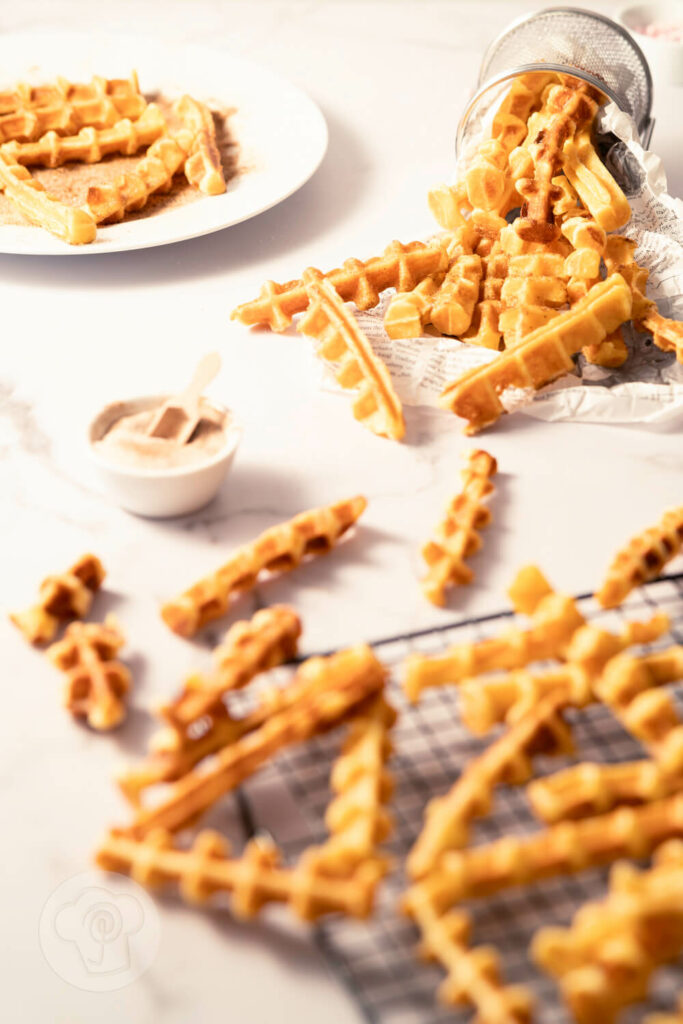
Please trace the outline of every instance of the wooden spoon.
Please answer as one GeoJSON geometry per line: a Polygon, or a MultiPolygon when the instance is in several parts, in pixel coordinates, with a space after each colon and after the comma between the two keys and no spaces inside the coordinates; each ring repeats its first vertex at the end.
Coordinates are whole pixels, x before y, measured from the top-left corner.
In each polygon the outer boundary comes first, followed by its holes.
{"type": "Polygon", "coordinates": [[[182,446],[189,441],[201,418],[200,403],[202,392],[216,377],[221,367],[221,358],[217,352],[206,354],[199,362],[189,385],[183,392],[166,401],[157,412],[147,430],[147,436],[171,440],[182,446]]]}

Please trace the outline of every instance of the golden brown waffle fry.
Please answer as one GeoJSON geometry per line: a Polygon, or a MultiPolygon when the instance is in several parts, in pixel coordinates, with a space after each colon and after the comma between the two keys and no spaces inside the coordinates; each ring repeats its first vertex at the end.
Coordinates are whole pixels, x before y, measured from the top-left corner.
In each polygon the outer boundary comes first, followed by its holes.
{"type": "MultiPolygon", "coordinates": [[[[498,214],[504,214],[512,207],[517,205],[513,198],[515,191],[508,165],[509,149],[499,136],[484,142],[480,145],[476,156],[465,176],[468,200],[472,208],[492,211],[498,214]]],[[[506,133],[512,132],[513,137],[517,124],[508,121],[505,127],[506,133]]],[[[499,120],[499,126],[503,129],[503,124],[499,120]]]]}
{"type": "Polygon", "coordinates": [[[577,873],[590,868],[606,865],[622,857],[639,859],[647,856],[666,839],[683,837],[683,793],[634,808],[620,808],[607,814],[576,821],[563,822],[523,837],[509,835],[485,845],[445,854],[433,872],[409,889],[406,898],[408,907],[416,900],[430,900],[437,912],[444,913],[461,900],[479,899],[505,889],[524,885],[560,875],[577,873]]]}
{"type": "Polygon", "coordinates": [[[53,640],[61,622],[74,618],[83,618],[89,611],[94,594],[100,587],[106,574],[101,562],[96,556],[88,553],[83,555],[63,574],[47,577],[40,585],[37,603],[25,611],[10,614],[10,618],[30,643],[47,643],[53,640]]]}
{"type": "Polygon", "coordinates": [[[526,791],[532,809],[537,817],[549,824],[564,820],[588,817],[607,812],[618,806],[647,803],[683,790],[683,779],[667,772],[654,760],[639,760],[612,764],[584,762],[531,782],[526,791]]]}
{"type": "Polygon", "coordinates": [[[461,256],[455,260],[446,274],[443,282],[433,299],[430,316],[431,322],[442,334],[459,335],[466,331],[470,325],[475,306],[479,295],[479,287],[482,275],[481,259],[477,254],[461,256]]]}
{"type": "Polygon", "coordinates": [[[157,806],[140,811],[126,833],[140,839],[156,827],[178,830],[197,818],[220,798],[253,774],[283,747],[303,741],[337,724],[364,700],[380,691],[384,684],[384,669],[366,645],[341,651],[327,658],[311,658],[299,668],[295,683],[310,684],[310,691],[299,701],[287,710],[270,716],[261,727],[219,752],[214,764],[204,771],[190,773],[172,787],[167,797],[157,806]]]}
{"type": "Polygon", "coordinates": [[[604,258],[608,274],[617,273],[621,274],[627,282],[632,292],[632,317],[636,325],[654,308],[654,304],[646,295],[646,286],[649,273],[646,269],[637,264],[634,258],[636,243],[632,240],[619,235],[612,235],[607,238],[604,250],[604,258]]]}
{"type": "Polygon", "coordinates": [[[476,1024],[529,1024],[531,1017],[532,999],[530,991],[522,986],[505,986],[501,981],[498,955],[492,947],[467,948],[471,922],[469,916],[460,909],[440,916],[426,900],[414,899],[405,908],[417,925],[421,934],[419,953],[423,959],[438,961],[448,973],[439,990],[439,999],[443,1004],[458,1006],[464,1001],[477,1009],[476,1024]]]}
{"type": "MultiPolygon", "coordinates": [[[[475,818],[484,816],[490,811],[494,788],[504,782],[521,786],[532,774],[531,757],[537,753],[568,753],[573,749],[570,733],[559,712],[568,702],[568,691],[560,689],[546,695],[481,754],[468,763],[457,781],[445,795],[431,800],[426,806],[423,827],[408,857],[407,866],[410,878],[420,879],[436,867],[442,855],[448,851],[464,847],[469,842],[470,824],[475,818]]],[[[586,679],[582,703],[586,703],[590,696],[590,684],[586,679]]]]}
{"type": "Polygon", "coordinates": [[[116,153],[132,155],[144,146],[148,146],[165,131],[165,121],[160,109],[156,104],[149,104],[136,121],[121,120],[110,127],[99,129],[88,127],[82,128],[77,135],[61,136],[52,130],[34,142],[19,143],[15,141],[6,143],[2,146],[2,152],[11,162],[25,166],[44,166],[54,168],[70,161],[93,163],[100,162],[105,156],[116,153]]]}
{"type": "Polygon", "coordinates": [[[83,127],[105,128],[124,118],[139,118],[147,105],[139,90],[137,76],[133,73],[130,80],[106,80],[96,76],[89,85],[74,85],[60,78],[54,86],[32,88],[21,84],[13,92],[3,93],[5,113],[0,118],[0,143],[13,140],[32,141],[49,131],[55,131],[59,134],[72,134],[83,127]]]}
{"type": "MultiPolygon", "coordinates": [[[[438,244],[428,245],[415,241],[405,246],[395,240],[388,246],[383,255],[363,262],[356,259],[348,259],[341,267],[324,274],[344,301],[352,301],[359,310],[366,310],[378,304],[380,292],[393,287],[399,292],[408,292],[424,278],[446,269],[448,259],[444,249],[438,244]]],[[[273,331],[284,331],[291,325],[293,315],[304,311],[310,302],[304,281],[296,280],[281,285],[271,281],[265,283],[257,299],[239,306],[231,313],[231,318],[249,326],[267,324],[273,331]]]]}
{"type": "Polygon", "coordinates": [[[151,194],[170,189],[173,177],[181,168],[191,147],[192,137],[189,132],[182,130],[173,134],[161,137],[153,143],[133,171],[122,175],[111,184],[90,187],[88,191],[85,208],[97,223],[120,221],[128,211],[136,211],[145,206],[151,194]]]}
{"type": "Polygon", "coordinates": [[[563,997],[578,1024],[612,1024],[624,1008],[647,997],[651,977],[659,966],[676,959],[683,949],[683,843],[673,839],[657,850],[652,868],[640,872],[626,863],[615,865],[610,875],[609,893],[601,903],[586,904],[576,913],[570,929],[544,928],[537,933],[532,946],[533,956],[546,972],[558,980],[563,997]]]}
{"type": "Polygon", "coordinates": [[[400,292],[393,296],[388,305],[383,320],[385,330],[390,338],[395,339],[419,337],[423,333],[423,329],[430,321],[432,307],[434,298],[442,282],[442,275],[424,278],[411,292],[400,292]]]}
{"type": "Polygon", "coordinates": [[[683,544],[683,506],[666,511],[657,525],[646,530],[632,538],[626,546],[618,552],[608,570],[606,578],[595,596],[603,608],[612,608],[621,604],[633,589],[658,576],[665,565],[680,551],[683,544]]]}
{"type": "Polygon", "coordinates": [[[648,331],[652,334],[654,344],[663,351],[675,352],[678,362],[683,363],[683,322],[673,320],[662,317],[658,312],[651,310],[641,320],[638,325],[640,329],[648,331]]]}
{"type": "Polygon", "coordinates": [[[545,252],[509,257],[507,276],[501,288],[502,309],[499,319],[499,325],[507,348],[514,346],[530,333],[558,315],[558,310],[567,303],[567,288],[563,279],[564,263],[561,254],[545,252]]]}
{"type": "Polygon", "coordinates": [[[107,835],[95,853],[95,863],[105,870],[128,874],[139,884],[153,889],[169,883],[179,883],[182,898],[193,904],[205,904],[216,892],[232,893],[231,910],[236,917],[244,919],[256,916],[262,907],[271,902],[284,903],[301,920],[311,922],[330,912],[364,919],[371,911],[379,870],[374,863],[362,864],[351,878],[326,877],[317,872],[314,864],[310,865],[305,853],[292,868],[282,866],[280,852],[272,842],[264,838],[251,840],[240,857],[231,858],[229,844],[217,833],[207,830],[199,832],[190,850],[174,849],[172,835],[157,829],[143,839],[135,839],[113,833],[107,835]]]}
{"type": "Polygon", "coordinates": [[[614,274],[593,287],[573,308],[560,314],[547,324],[535,330],[514,348],[501,354],[489,364],[472,369],[445,387],[438,404],[467,420],[466,433],[472,434],[493,423],[506,411],[500,397],[509,388],[537,390],[573,368],[572,356],[587,344],[597,344],[630,317],[631,293],[624,279],[619,274],[614,274]]]}
{"type": "Polygon", "coordinates": [[[369,340],[360,328],[352,312],[348,310],[331,283],[316,271],[304,271],[304,279],[309,299],[309,307],[297,326],[297,331],[318,340],[316,355],[334,365],[335,378],[343,387],[358,391],[351,409],[355,418],[374,433],[393,440],[401,440],[406,432],[400,400],[394,390],[389,372],[382,360],[374,353],[369,340]]]}
{"type": "Polygon", "coordinates": [[[293,570],[308,556],[317,556],[329,552],[342,535],[353,526],[367,506],[365,497],[358,496],[326,507],[318,508],[301,513],[290,520],[268,529],[252,542],[237,549],[229,560],[214,573],[200,580],[178,598],[163,605],[161,613],[164,620],[172,630],[182,636],[190,637],[209,622],[226,614],[233,594],[251,589],[262,572],[280,573],[293,570]]]}
{"type": "Polygon", "coordinates": [[[428,195],[428,204],[431,212],[440,227],[450,231],[457,230],[466,224],[465,214],[471,212],[472,207],[467,196],[467,189],[464,182],[460,182],[453,186],[442,184],[431,189],[428,195]]]}
{"type": "Polygon", "coordinates": [[[658,1013],[646,1015],[643,1020],[643,1024],[683,1024],[683,995],[679,995],[677,1003],[677,1009],[670,1013],[658,1013]]]}
{"type": "Polygon", "coordinates": [[[175,109],[193,138],[190,154],[184,165],[185,174],[190,184],[207,195],[222,194],[227,190],[219,152],[216,143],[216,132],[214,120],[210,110],[203,104],[185,94],[177,103],[175,109]]]}
{"type": "Polygon", "coordinates": [[[508,268],[508,257],[503,253],[499,242],[495,242],[488,255],[481,257],[482,267],[482,277],[479,289],[479,300],[474,310],[470,327],[461,336],[462,341],[496,350],[500,347],[501,335],[499,320],[502,307],[501,298],[502,289],[508,268]]]}
{"type": "Polygon", "coordinates": [[[606,231],[611,232],[623,227],[629,221],[631,213],[629,203],[621,189],[597,154],[592,144],[589,128],[584,128],[565,140],[562,152],[562,169],[595,221],[606,231]]]}
{"type": "Polygon", "coordinates": [[[529,616],[535,613],[543,599],[555,593],[552,586],[538,566],[532,564],[523,567],[517,571],[513,580],[506,591],[515,612],[529,616]]]}
{"type": "Polygon", "coordinates": [[[326,874],[347,876],[356,871],[361,864],[373,861],[386,864],[377,848],[390,834],[393,827],[392,819],[385,806],[393,791],[393,780],[385,768],[392,751],[390,731],[396,720],[396,713],[381,693],[366,708],[353,715],[349,722],[349,730],[340,754],[333,766],[330,783],[334,796],[326,811],[325,820],[330,833],[330,838],[309,855],[317,861],[319,870],[326,874]]]}
{"type": "Polygon", "coordinates": [[[461,474],[464,482],[463,489],[448,505],[445,517],[436,530],[434,538],[423,545],[422,554],[428,566],[427,574],[422,582],[423,593],[433,603],[440,606],[445,605],[445,590],[450,586],[469,583],[473,578],[473,572],[465,563],[465,559],[475,553],[482,545],[478,531],[490,523],[491,512],[482,500],[494,490],[491,478],[497,471],[496,459],[482,450],[471,450],[467,455],[467,465],[461,474]]]}
{"type": "Polygon", "coordinates": [[[27,169],[13,162],[9,156],[0,151],[0,189],[6,196],[30,222],[43,228],[69,244],[86,244],[92,242],[96,235],[96,223],[89,211],[65,205],[45,191],[44,187],[32,177],[27,169]]]}
{"type": "Polygon", "coordinates": [[[68,626],[63,639],[50,646],[45,654],[56,668],[67,675],[63,698],[64,705],[74,716],[86,718],[90,726],[99,731],[110,730],[119,724],[125,716],[126,710],[123,698],[130,688],[130,673],[124,665],[113,659],[124,642],[124,637],[113,617],[109,616],[104,623],[84,623],[75,622],[68,626]]]}
{"type": "Polygon", "coordinates": [[[229,629],[222,643],[214,651],[215,673],[207,680],[190,676],[190,682],[172,702],[159,708],[159,714],[173,727],[183,729],[204,715],[212,715],[226,693],[246,686],[257,674],[291,659],[296,655],[298,639],[301,633],[301,622],[296,613],[288,606],[271,606],[257,612],[250,621],[239,621],[229,629]]]}

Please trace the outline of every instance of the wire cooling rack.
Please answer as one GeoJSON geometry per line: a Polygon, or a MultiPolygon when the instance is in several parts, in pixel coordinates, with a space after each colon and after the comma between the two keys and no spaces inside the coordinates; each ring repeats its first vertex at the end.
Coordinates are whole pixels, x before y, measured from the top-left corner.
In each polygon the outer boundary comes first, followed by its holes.
{"type": "MultiPolygon", "coordinates": [[[[416,929],[396,908],[406,883],[402,864],[421,827],[425,802],[451,787],[467,760],[485,748],[491,737],[473,738],[459,721],[457,686],[427,689],[417,707],[407,705],[400,686],[399,666],[410,652],[439,653],[451,644],[478,640],[494,634],[515,618],[513,612],[500,613],[378,641],[371,645],[390,671],[389,697],[400,713],[393,735],[395,751],[388,766],[397,784],[391,807],[395,822],[394,834],[385,847],[396,859],[396,869],[383,884],[374,916],[366,923],[333,918],[316,929],[316,940],[331,967],[352,996],[363,1019],[371,1024],[442,1024],[472,1019],[472,1009],[440,1008],[434,995],[444,973],[437,967],[415,959],[416,929]]],[[[607,870],[594,870],[574,876],[550,880],[471,904],[475,945],[492,944],[499,950],[505,981],[530,985],[536,997],[536,1020],[544,1024],[558,1024],[567,1020],[554,983],[534,967],[526,955],[532,935],[541,925],[566,925],[582,902],[604,896],[607,870]]],[[[281,755],[256,783],[250,783],[240,794],[245,827],[254,832],[265,825],[288,857],[294,858],[307,846],[325,839],[324,811],[330,799],[329,776],[331,763],[339,748],[339,738],[329,734],[281,755]],[[286,818],[286,825],[273,826],[276,817],[286,818]]],[[[567,716],[572,725],[578,758],[543,757],[535,760],[536,775],[548,774],[578,759],[611,762],[642,757],[643,750],[621,727],[606,708],[598,705],[567,716]]],[[[638,590],[620,610],[605,613],[588,594],[576,597],[586,619],[614,629],[627,619],[646,618],[656,611],[665,611],[671,619],[671,634],[654,646],[683,641],[683,573],[656,581],[638,590]]],[[[493,812],[474,827],[473,842],[488,842],[506,834],[529,832],[539,827],[528,808],[523,788],[498,787],[493,812]]],[[[683,984],[683,970],[673,966],[659,973],[648,1009],[671,1009],[683,984]]],[[[642,1018],[642,1007],[623,1016],[625,1022],[642,1018]]]]}

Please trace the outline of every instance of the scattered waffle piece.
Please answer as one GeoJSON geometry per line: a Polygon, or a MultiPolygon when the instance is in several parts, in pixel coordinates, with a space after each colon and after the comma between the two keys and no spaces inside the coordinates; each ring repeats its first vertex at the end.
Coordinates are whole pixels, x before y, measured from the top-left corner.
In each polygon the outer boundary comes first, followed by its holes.
{"type": "Polygon", "coordinates": [[[124,118],[139,118],[147,105],[139,90],[137,75],[133,73],[130,80],[106,80],[96,76],[90,85],[74,85],[60,78],[54,86],[32,88],[21,84],[12,92],[4,93],[6,113],[0,116],[0,143],[15,140],[31,142],[50,130],[62,135],[72,134],[83,127],[105,128],[124,118]]]}
{"type": "Polygon", "coordinates": [[[386,859],[379,854],[378,847],[392,832],[392,818],[384,807],[393,793],[393,781],[386,769],[386,763],[392,752],[390,731],[396,720],[396,713],[381,693],[367,707],[353,715],[349,722],[347,737],[332,770],[330,784],[335,796],[326,811],[325,820],[330,832],[329,839],[309,855],[317,861],[319,870],[326,874],[346,876],[352,874],[363,864],[372,861],[386,865],[386,859]]]}
{"type": "MultiPolygon", "coordinates": [[[[476,156],[465,176],[465,181],[469,203],[474,208],[492,211],[501,215],[517,204],[511,201],[515,191],[508,164],[509,149],[500,136],[486,141],[480,145],[476,156]]],[[[509,127],[517,128],[517,124],[508,122],[509,127]]],[[[503,127],[500,121],[498,126],[503,127]]]]}
{"type": "Polygon", "coordinates": [[[431,312],[434,299],[442,282],[443,274],[424,278],[411,292],[400,292],[393,296],[388,305],[383,320],[385,330],[390,338],[394,339],[419,337],[423,332],[424,327],[431,322],[431,312]]]}
{"type": "Polygon", "coordinates": [[[631,308],[631,293],[624,279],[617,273],[596,284],[572,309],[560,314],[547,324],[535,330],[514,348],[503,353],[486,365],[474,368],[446,386],[439,400],[440,405],[467,420],[466,433],[471,434],[495,422],[506,410],[499,396],[511,388],[537,390],[573,368],[572,356],[587,344],[597,344],[629,317],[631,308]]]}
{"type": "Polygon", "coordinates": [[[683,843],[672,839],[657,850],[650,870],[640,871],[625,862],[615,865],[610,875],[609,893],[601,903],[586,904],[576,913],[570,929],[544,928],[536,935],[532,949],[534,957],[544,970],[558,980],[564,999],[578,1024],[612,1024],[624,1008],[647,997],[650,980],[657,968],[676,959],[683,949],[683,843]]]}
{"type": "Polygon", "coordinates": [[[383,667],[366,645],[341,651],[327,658],[311,658],[300,667],[294,683],[310,684],[310,689],[303,698],[285,711],[269,716],[262,726],[219,752],[213,765],[201,772],[191,772],[172,787],[168,796],[157,806],[140,811],[125,833],[136,838],[141,838],[157,827],[178,830],[199,817],[222,796],[233,789],[255,772],[281,748],[307,739],[336,725],[366,699],[382,690],[385,676],[383,667]]]}
{"type": "Polygon", "coordinates": [[[190,184],[207,195],[217,195],[226,192],[226,185],[219,153],[216,142],[216,132],[214,120],[210,110],[205,105],[185,94],[176,104],[176,111],[181,118],[185,127],[192,133],[193,140],[189,156],[184,165],[185,174],[190,184]]]}
{"type": "Polygon", "coordinates": [[[499,325],[507,348],[517,344],[532,331],[546,324],[559,314],[559,309],[567,303],[567,289],[564,279],[564,260],[560,254],[545,252],[510,257],[507,275],[501,289],[502,309],[499,320],[499,325]]]}
{"type": "Polygon", "coordinates": [[[526,791],[531,806],[536,816],[548,824],[564,820],[588,817],[606,812],[620,805],[633,805],[646,803],[666,797],[683,789],[683,779],[668,772],[653,759],[612,764],[584,762],[531,782],[526,791]]]}
{"type": "Polygon", "coordinates": [[[26,168],[12,161],[9,156],[0,150],[0,189],[7,197],[30,222],[43,228],[69,244],[87,244],[93,241],[96,235],[96,222],[90,211],[66,205],[47,193],[42,185],[34,179],[26,168]]]}
{"type": "Polygon", "coordinates": [[[194,636],[205,624],[227,613],[232,595],[253,588],[262,572],[280,573],[290,571],[298,566],[306,556],[315,556],[329,552],[338,540],[357,521],[367,505],[365,497],[359,496],[332,505],[303,512],[289,521],[268,529],[252,542],[237,549],[229,560],[219,570],[199,581],[178,598],[165,604],[161,612],[163,619],[174,632],[186,637],[194,636]]]}
{"type": "Polygon", "coordinates": [[[123,699],[130,686],[130,674],[127,668],[114,658],[124,642],[124,637],[114,619],[110,615],[103,623],[83,623],[75,622],[68,626],[63,639],[50,646],[45,654],[55,667],[66,674],[67,678],[64,690],[64,705],[74,716],[86,718],[89,725],[100,732],[117,727],[125,716],[126,710],[123,699]]]}
{"type": "Polygon", "coordinates": [[[105,577],[105,571],[99,559],[91,554],[84,554],[64,574],[48,577],[40,584],[38,602],[26,611],[10,614],[10,618],[29,642],[36,644],[49,642],[53,640],[61,622],[85,617],[90,609],[94,593],[99,589],[105,577]]]}
{"type": "Polygon", "coordinates": [[[522,667],[531,662],[559,656],[575,631],[585,622],[573,599],[564,595],[555,594],[550,588],[530,611],[534,616],[534,625],[528,630],[513,628],[503,631],[499,637],[488,638],[478,642],[455,645],[440,656],[432,657],[417,654],[409,655],[404,664],[404,687],[409,700],[416,702],[423,690],[429,687],[461,682],[469,677],[497,670],[510,670],[522,667]]]}
{"type": "Polygon", "coordinates": [[[193,676],[180,694],[170,703],[159,708],[159,713],[171,726],[182,729],[204,715],[212,715],[226,693],[246,686],[257,674],[291,659],[296,655],[298,639],[301,633],[301,622],[296,613],[288,606],[271,606],[256,612],[251,621],[239,621],[229,629],[222,643],[214,651],[215,672],[209,680],[193,676]]]}
{"type": "Polygon", "coordinates": [[[462,491],[450,502],[444,519],[437,529],[434,539],[427,542],[422,549],[422,555],[428,566],[428,572],[422,583],[423,594],[433,603],[440,606],[445,605],[445,591],[448,586],[470,583],[474,575],[464,560],[476,552],[482,544],[478,531],[490,523],[491,513],[482,500],[494,490],[491,478],[497,471],[497,461],[484,450],[471,450],[467,456],[467,466],[462,472],[464,484],[462,491]]]}
{"type": "Polygon", "coordinates": [[[439,990],[439,997],[442,1004],[458,1006],[465,1001],[476,1008],[476,1024],[528,1024],[531,1020],[532,998],[530,991],[524,986],[505,986],[501,980],[498,955],[492,947],[467,948],[471,922],[469,915],[458,909],[442,915],[436,912],[428,899],[423,899],[415,886],[404,908],[415,922],[421,933],[419,952],[422,958],[429,961],[436,960],[445,968],[447,975],[439,990]]]}
{"type": "Polygon", "coordinates": [[[430,317],[431,323],[445,335],[461,335],[469,328],[479,293],[479,287],[482,275],[482,265],[480,256],[463,254],[453,262],[432,302],[430,317]]]}
{"type": "MultiPolygon", "coordinates": [[[[426,807],[423,827],[408,857],[407,864],[409,875],[414,879],[422,878],[434,869],[445,852],[465,846],[469,840],[469,824],[477,817],[483,816],[490,811],[494,787],[503,782],[518,785],[526,782],[532,774],[531,757],[537,753],[569,753],[573,748],[570,733],[561,716],[561,710],[568,702],[568,691],[558,688],[548,694],[530,709],[480,755],[468,763],[457,781],[445,795],[431,800],[426,807]]],[[[585,679],[579,704],[587,703],[591,695],[589,679],[585,679]]]]}
{"type": "Polygon", "coordinates": [[[675,352],[678,362],[683,363],[683,322],[665,318],[653,310],[645,315],[639,325],[644,330],[649,331],[652,335],[654,344],[663,351],[675,352]]]}
{"type": "Polygon", "coordinates": [[[132,155],[144,146],[149,146],[165,131],[165,121],[160,109],[156,104],[149,104],[136,121],[125,119],[119,121],[112,126],[104,128],[84,127],[74,136],[60,136],[54,131],[50,131],[34,142],[19,143],[15,141],[3,144],[1,152],[12,162],[24,166],[44,166],[54,168],[70,161],[89,163],[99,163],[105,156],[116,153],[132,155]]]}
{"type": "Polygon", "coordinates": [[[603,608],[612,608],[620,605],[634,588],[657,577],[663,568],[683,548],[683,506],[666,511],[656,526],[647,529],[632,539],[627,546],[618,552],[608,570],[607,576],[595,596],[603,608]]]}
{"type": "Polygon", "coordinates": [[[128,211],[136,211],[144,207],[151,194],[169,189],[175,174],[182,168],[192,144],[192,134],[185,130],[181,130],[171,135],[166,135],[159,138],[150,146],[145,155],[138,163],[133,171],[122,175],[111,184],[94,186],[88,189],[85,209],[96,223],[120,221],[128,211]]]}
{"type": "Polygon", "coordinates": [[[621,189],[597,154],[591,142],[590,129],[585,127],[565,141],[562,153],[562,169],[595,221],[607,232],[615,231],[622,227],[629,221],[631,214],[629,203],[621,189]]]}
{"type": "Polygon", "coordinates": [[[105,870],[129,874],[136,882],[151,889],[173,882],[179,883],[181,896],[189,903],[204,904],[217,892],[230,892],[232,896],[231,908],[236,917],[245,919],[256,916],[263,906],[273,902],[284,903],[301,920],[312,922],[329,913],[339,913],[358,918],[365,918],[370,914],[379,871],[378,866],[371,862],[362,865],[351,878],[328,877],[320,874],[304,853],[296,865],[290,868],[282,866],[280,852],[272,842],[263,838],[251,840],[240,857],[231,858],[229,844],[217,833],[207,830],[199,832],[190,850],[174,849],[172,835],[159,828],[140,840],[109,832],[95,853],[96,864],[105,870]]]}
{"type": "Polygon", "coordinates": [[[319,342],[316,353],[321,358],[335,365],[335,377],[343,388],[357,389],[358,394],[352,405],[353,416],[377,435],[400,441],[406,433],[401,404],[394,390],[389,372],[380,358],[374,354],[371,344],[329,280],[323,279],[319,272],[304,271],[304,279],[310,302],[307,310],[297,326],[299,332],[314,338],[319,342]]]}
{"type": "Polygon", "coordinates": [[[431,212],[440,227],[446,230],[452,231],[462,227],[466,224],[465,214],[471,212],[472,208],[467,195],[466,184],[462,181],[453,186],[442,184],[431,189],[428,195],[428,204],[431,212]]]}
{"type": "MultiPolygon", "coordinates": [[[[359,310],[366,310],[378,304],[380,292],[393,287],[399,292],[409,292],[423,279],[446,269],[448,259],[444,248],[436,244],[428,245],[417,241],[404,245],[395,240],[388,246],[383,255],[364,262],[350,258],[342,266],[323,275],[332,285],[343,301],[352,301],[359,310]]],[[[304,311],[308,307],[309,297],[304,280],[296,280],[281,285],[271,281],[265,283],[257,299],[239,306],[231,313],[231,317],[248,326],[266,324],[274,331],[284,331],[291,325],[293,315],[304,311]]]]}
{"type": "Polygon", "coordinates": [[[683,793],[633,808],[623,807],[609,813],[581,820],[561,822],[546,829],[522,837],[509,835],[490,843],[464,850],[447,852],[430,874],[408,890],[406,901],[409,907],[414,900],[429,899],[439,913],[444,913],[458,902],[486,897],[504,889],[525,885],[558,875],[571,874],[610,863],[622,857],[643,858],[668,838],[683,838],[683,793]]]}

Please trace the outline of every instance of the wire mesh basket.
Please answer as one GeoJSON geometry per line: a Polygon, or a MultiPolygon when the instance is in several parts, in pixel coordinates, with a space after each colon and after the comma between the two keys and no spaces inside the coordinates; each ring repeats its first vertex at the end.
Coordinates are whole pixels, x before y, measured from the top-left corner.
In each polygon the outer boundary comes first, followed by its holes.
{"type": "MultiPolygon", "coordinates": [[[[396,868],[383,883],[375,913],[367,923],[332,917],[316,929],[316,940],[327,961],[354,1000],[361,1019],[371,1024],[465,1024],[474,1016],[469,1008],[439,1007],[434,996],[444,974],[438,966],[416,960],[417,931],[397,910],[400,896],[407,884],[402,865],[421,827],[426,802],[451,787],[466,761],[484,750],[489,740],[472,736],[460,721],[457,686],[438,687],[425,691],[418,706],[407,705],[398,677],[401,661],[411,652],[438,654],[451,644],[482,639],[509,625],[514,613],[503,612],[439,628],[395,637],[371,645],[390,672],[389,697],[400,713],[394,733],[394,752],[388,766],[396,785],[390,808],[396,825],[386,849],[395,858],[396,868]]],[[[500,951],[505,981],[530,985],[536,1000],[535,1024],[567,1024],[569,1018],[560,1001],[555,983],[532,965],[527,950],[533,933],[543,925],[566,925],[581,904],[604,897],[608,870],[595,869],[505,891],[487,900],[471,903],[476,944],[492,944],[500,951]]],[[[264,827],[270,832],[292,862],[308,846],[325,840],[324,813],[330,798],[329,779],[331,763],[339,750],[340,736],[331,733],[283,753],[262,773],[249,781],[239,794],[243,826],[250,835],[264,827]]],[[[605,613],[587,593],[576,598],[585,618],[612,630],[628,619],[646,618],[657,610],[669,614],[671,634],[657,643],[657,647],[683,641],[683,574],[653,582],[634,593],[623,609],[605,613]]],[[[643,750],[603,705],[595,705],[569,716],[579,760],[613,762],[643,757],[643,750]]],[[[524,834],[539,827],[530,811],[523,787],[499,786],[492,813],[475,824],[474,842],[487,842],[508,834],[524,834]]],[[[671,1010],[683,982],[681,966],[672,965],[657,973],[648,1009],[671,1010]]],[[[542,757],[534,759],[535,775],[544,775],[566,766],[570,758],[542,757]]],[[[623,1024],[642,1019],[642,1005],[624,1015],[623,1024]]],[[[676,694],[679,708],[683,709],[680,686],[676,694]]]]}
{"type": "Polygon", "coordinates": [[[611,100],[632,117],[638,129],[643,145],[648,146],[654,122],[651,115],[653,95],[652,76],[643,52],[628,32],[609,18],[591,11],[568,7],[557,7],[543,10],[514,21],[489,45],[481,64],[477,90],[461,118],[456,139],[456,154],[460,160],[479,133],[487,114],[494,109],[512,78],[523,73],[552,71],[572,75],[600,89],[607,100],[611,100]]]}

